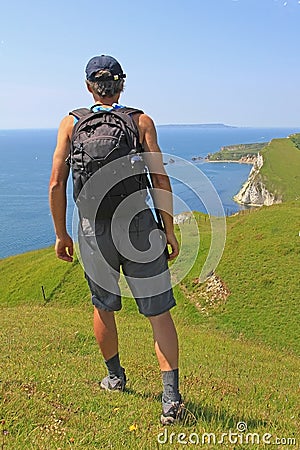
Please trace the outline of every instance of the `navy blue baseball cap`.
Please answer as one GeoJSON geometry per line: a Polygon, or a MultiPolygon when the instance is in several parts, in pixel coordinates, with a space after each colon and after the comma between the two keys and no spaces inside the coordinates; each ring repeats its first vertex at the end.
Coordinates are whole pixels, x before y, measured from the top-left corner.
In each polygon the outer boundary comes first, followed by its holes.
{"type": "Polygon", "coordinates": [[[110,56],[106,55],[102,55],[100,56],[96,56],[91,59],[88,63],[85,70],[87,80],[94,81],[95,79],[95,73],[101,70],[108,70],[111,74],[111,76],[105,78],[110,79],[116,80],[121,79],[126,77],[126,74],[124,74],[121,66],[118,61],[114,58],[110,56]]]}

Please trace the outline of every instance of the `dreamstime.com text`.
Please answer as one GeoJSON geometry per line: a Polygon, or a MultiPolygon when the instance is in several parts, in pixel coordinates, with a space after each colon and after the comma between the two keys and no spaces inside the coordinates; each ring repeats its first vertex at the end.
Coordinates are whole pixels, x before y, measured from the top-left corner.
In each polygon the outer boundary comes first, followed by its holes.
{"type": "Polygon", "coordinates": [[[214,433],[206,432],[201,433],[193,432],[189,434],[185,433],[176,433],[166,428],[163,432],[159,433],[157,437],[157,442],[160,444],[203,445],[229,444],[268,445],[296,446],[296,438],[290,437],[279,437],[275,436],[270,433],[258,434],[260,433],[252,433],[247,431],[247,424],[244,422],[238,422],[236,431],[230,430],[227,432],[214,433]]]}

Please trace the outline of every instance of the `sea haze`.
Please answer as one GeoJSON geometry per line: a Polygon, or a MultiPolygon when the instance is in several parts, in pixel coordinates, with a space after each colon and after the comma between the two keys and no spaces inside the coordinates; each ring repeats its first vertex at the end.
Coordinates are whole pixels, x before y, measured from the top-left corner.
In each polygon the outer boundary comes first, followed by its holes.
{"type": "MultiPolygon", "coordinates": [[[[47,192],[52,161],[52,156],[56,140],[56,130],[9,130],[0,132],[0,154],[1,158],[0,185],[0,198],[1,202],[0,215],[1,231],[0,240],[0,258],[48,246],[54,243],[54,235],[51,217],[49,211],[47,192]]],[[[285,137],[294,132],[299,132],[300,129],[229,128],[221,127],[173,126],[158,126],[159,143],[163,152],[179,157],[191,162],[193,157],[204,157],[209,153],[217,151],[221,146],[242,143],[261,142],[268,141],[276,137],[285,137]]],[[[212,182],[220,196],[226,214],[232,214],[241,208],[232,199],[248,176],[251,166],[237,163],[205,163],[201,161],[195,164],[212,182]]],[[[189,209],[205,211],[204,207],[195,194],[184,184],[172,179],[173,192],[186,203],[186,207],[175,203],[175,213],[189,209]]],[[[68,187],[68,226],[71,231],[72,212],[74,207],[71,192],[71,183],[68,187]]],[[[172,175],[173,169],[168,156],[165,160],[167,171],[172,175]]]]}

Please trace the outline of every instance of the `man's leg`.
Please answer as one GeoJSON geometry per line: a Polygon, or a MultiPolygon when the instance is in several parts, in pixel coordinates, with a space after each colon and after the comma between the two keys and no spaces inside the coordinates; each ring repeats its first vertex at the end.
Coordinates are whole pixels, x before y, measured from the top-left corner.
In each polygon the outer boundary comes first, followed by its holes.
{"type": "Polygon", "coordinates": [[[155,349],[157,357],[161,371],[170,371],[174,369],[178,369],[178,341],[177,334],[173,320],[169,311],[164,313],[156,316],[152,316],[148,317],[152,327],[154,340],[155,349]]]}
{"type": "Polygon", "coordinates": [[[100,349],[103,356],[106,361],[110,359],[115,356],[118,352],[118,338],[114,312],[107,311],[95,308],[94,309],[94,331],[96,339],[100,349]]]}
{"type": "Polygon", "coordinates": [[[164,425],[168,425],[180,418],[182,403],[181,396],[179,392],[178,349],[178,341],[177,334],[173,320],[169,311],[156,316],[150,316],[149,319],[152,326],[154,339],[155,350],[161,371],[163,384],[162,408],[161,423],[164,425]]]}
{"type": "Polygon", "coordinates": [[[101,383],[101,387],[107,390],[124,390],[126,382],[125,372],[120,363],[118,351],[118,337],[115,319],[114,312],[111,312],[95,308],[94,309],[94,330],[95,336],[104,359],[109,373],[108,376],[103,379],[101,383]]]}

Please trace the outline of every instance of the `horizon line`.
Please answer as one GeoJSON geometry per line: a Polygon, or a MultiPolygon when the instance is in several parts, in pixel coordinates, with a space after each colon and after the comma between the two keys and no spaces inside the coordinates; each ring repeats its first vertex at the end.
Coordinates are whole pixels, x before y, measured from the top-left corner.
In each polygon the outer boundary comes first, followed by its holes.
{"type": "MultiPolygon", "coordinates": [[[[156,123],[155,125],[156,127],[179,126],[194,126],[211,127],[213,126],[223,128],[295,128],[300,130],[300,124],[298,125],[243,125],[230,125],[219,122],[214,122],[202,123],[156,123]]],[[[58,127],[14,127],[14,128],[11,127],[7,128],[0,128],[0,132],[9,131],[22,131],[29,130],[27,131],[40,130],[58,130],[58,127]]]]}

